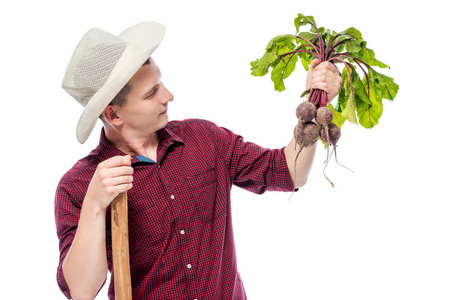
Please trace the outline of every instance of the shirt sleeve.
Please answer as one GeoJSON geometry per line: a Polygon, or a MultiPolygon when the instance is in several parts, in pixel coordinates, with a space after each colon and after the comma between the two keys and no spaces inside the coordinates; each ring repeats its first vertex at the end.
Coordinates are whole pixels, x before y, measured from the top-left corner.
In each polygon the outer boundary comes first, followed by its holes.
{"type": "Polygon", "coordinates": [[[251,142],[244,141],[243,137],[240,136],[227,129],[211,124],[209,129],[212,131],[217,147],[224,159],[228,167],[231,180],[234,185],[238,186],[254,193],[261,194],[267,191],[282,191],[287,192],[295,190],[286,161],[284,150],[285,147],[278,149],[272,149],[264,148],[251,142]]]}
{"type": "Polygon", "coordinates": [[[59,247],[60,253],[59,264],[57,270],[57,283],[62,293],[69,299],[71,299],[71,297],[69,289],[63,274],[62,265],[74,239],[80,214],[82,201],[70,188],[69,184],[60,183],[57,188],[55,202],[55,217],[57,234],[59,241],[59,247]]]}

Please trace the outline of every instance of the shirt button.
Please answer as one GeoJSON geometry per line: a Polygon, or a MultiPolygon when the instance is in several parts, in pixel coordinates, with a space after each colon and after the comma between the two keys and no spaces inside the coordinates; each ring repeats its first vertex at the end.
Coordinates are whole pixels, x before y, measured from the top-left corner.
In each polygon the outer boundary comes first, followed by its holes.
{"type": "Polygon", "coordinates": [[[184,229],[183,231],[182,229],[180,232],[181,235],[184,235],[185,233],[184,229]]]}
{"type": "Polygon", "coordinates": [[[192,265],[191,264],[187,264],[187,268],[190,269],[192,268],[192,265]]]}
{"type": "Polygon", "coordinates": [[[175,199],[175,196],[173,194],[169,197],[173,200],[175,199]]]}

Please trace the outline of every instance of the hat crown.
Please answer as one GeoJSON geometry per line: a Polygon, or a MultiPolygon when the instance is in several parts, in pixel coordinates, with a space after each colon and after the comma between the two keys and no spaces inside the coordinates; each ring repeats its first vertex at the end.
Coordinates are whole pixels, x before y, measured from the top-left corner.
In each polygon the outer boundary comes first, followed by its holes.
{"type": "Polygon", "coordinates": [[[86,106],[89,101],[107,81],[122,55],[127,47],[127,42],[119,37],[97,28],[93,28],[87,32],[78,44],[69,63],[62,85],[63,89],[65,90],[82,105],[86,106]]]}

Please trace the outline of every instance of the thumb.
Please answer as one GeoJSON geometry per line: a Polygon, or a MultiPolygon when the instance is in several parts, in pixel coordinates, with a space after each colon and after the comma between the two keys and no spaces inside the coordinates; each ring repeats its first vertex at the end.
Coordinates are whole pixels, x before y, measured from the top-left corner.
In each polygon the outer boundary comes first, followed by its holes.
{"type": "Polygon", "coordinates": [[[307,89],[311,88],[312,76],[313,72],[315,68],[316,67],[320,64],[320,60],[319,59],[315,59],[313,60],[312,60],[308,70],[307,78],[306,83],[306,89],[307,89]]]}
{"type": "Polygon", "coordinates": [[[313,69],[312,70],[317,66],[320,64],[320,60],[318,59],[314,59],[313,61],[312,59],[311,65],[310,63],[309,69],[313,69]]]}

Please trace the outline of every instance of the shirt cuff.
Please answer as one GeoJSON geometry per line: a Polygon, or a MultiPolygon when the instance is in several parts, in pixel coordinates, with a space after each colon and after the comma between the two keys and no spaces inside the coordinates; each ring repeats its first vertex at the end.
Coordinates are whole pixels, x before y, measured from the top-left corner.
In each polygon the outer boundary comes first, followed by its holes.
{"type": "Polygon", "coordinates": [[[71,295],[70,294],[69,288],[63,274],[62,265],[63,259],[58,267],[57,274],[57,282],[59,287],[61,291],[67,299],[72,299],[71,295]]]}
{"type": "Polygon", "coordinates": [[[281,148],[282,149],[275,150],[273,172],[272,184],[269,184],[275,187],[275,189],[269,188],[269,190],[275,191],[292,192],[296,192],[298,189],[294,185],[288,166],[285,154],[285,147],[281,148]]]}

